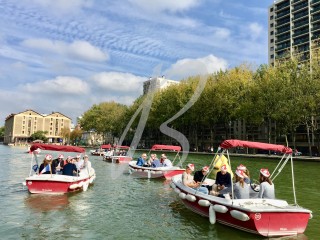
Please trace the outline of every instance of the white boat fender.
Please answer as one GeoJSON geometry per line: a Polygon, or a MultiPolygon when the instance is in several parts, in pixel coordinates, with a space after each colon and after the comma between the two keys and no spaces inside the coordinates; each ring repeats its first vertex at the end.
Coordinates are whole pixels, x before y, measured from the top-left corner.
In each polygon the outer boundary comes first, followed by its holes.
{"type": "Polygon", "coordinates": [[[25,181],[21,183],[23,184],[21,185],[26,186],[26,182],[25,181]]]}
{"type": "Polygon", "coordinates": [[[226,213],[228,210],[229,209],[225,206],[219,204],[215,204],[214,206],[213,204],[213,207],[216,212],[222,213],[226,213]]]}
{"type": "Polygon", "coordinates": [[[185,199],[186,198],[186,194],[182,192],[181,193],[180,191],[179,196],[181,199],[185,199]]]}
{"type": "Polygon", "coordinates": [[[216,220],[216,215],[213,205],[210,205],[209,210],[209,220],[211,224],[215,224],[216,220]]]}
{"type": "Polygon", "coordinates": [[[210,206],[210,202],[208,200],[202,199],[198,201],[198,204],[201,206],[205,207],[209,207],[210,206]]]}
{"type": "Polygon", "coordinates": [[[156,174],[156,171],[150,171],[151,174],[156,174]]]}
{"type": "Polygon", "coordinates": [[[151,178],[151,171],[148,171],[147,175],[148,173],[148,178],[151,178]]]}
{"type": "Polygon", "coordinates": [[[250,219],[248,215],[247,214],[237,210],[233,210],[231,211],[230,212],[231,216],[241,221],[248,221],[250,219]]]}
{"type": "Polygon", "coordinates": [[[171,188],[175,189],[176,187],[176,185],[172,182],[171,181],[170,186],[171,188]]]}
{"type": "Polygon", "coordinates": [[[79,185],[77,184],[73,184],[68,187],[71,189],[75,189],[79,187],[79,185]]]}
{"type": "Polygon", "coordinates": [[[176,188],[173,190],[178,194],[181,192],[180,189],[176,188]]]}
{"type": "Polygon", "coordinates": [[[81,187],[83,186],[84,182],[82,181],[78,183],[78,186],[81,187]]]}
{"type": "Polygon", "coordinates": [[[309,219],[312,219],[313,217],[312,213],[310,213],[309,219]]]}
{"type": "Polygon", "coordinates": [[[84,182],[83,187],[83,191],[87,191],[89,183],[88,182],[84,182]]]}
{"type": "Polygon", "coordinates": [[[161,171],[157,171],[157,174],[163,174],[163,172],[161,171]]]}
{"type": "Polygon", "coordinates": [[[196,201],[196,197],[194,195],[188,194],[187,193],[186,198],[187,200],[191,202],[195,202],[196,201]]]}

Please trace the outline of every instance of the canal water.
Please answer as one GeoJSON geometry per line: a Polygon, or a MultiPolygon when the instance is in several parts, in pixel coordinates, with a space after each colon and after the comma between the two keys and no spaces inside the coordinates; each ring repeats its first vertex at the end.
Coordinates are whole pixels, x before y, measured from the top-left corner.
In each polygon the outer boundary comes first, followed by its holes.
{"type": "MultiPolygon", "coordinates": [[[[0,177],[1,182],[0,189],[1,200],[0,209],[0,233],[1,239],[211,239],[218,240],[241,239],[265,239],[262,237],[244,232],[219,224],[211,225],[208,219],[195,214],[183,206],[177,195],[169,186],[169,182],[164,180],[151,180],[134,178],[128,174],[127,164],[115,164],[102,161],[101,157],[89,156],[92,164],[96,171],[97,177],[93,186],[89,187],[88,191],[62,195],[31,195],[22,184],[23,180],[29,173],[31,156],[23,148],[0,145],[0,156],[1,160],[0,177]]],[[[281,239],[319,239],[320,229],[319,204],[320,194],[318,190],[319,180],[320,162],[308,162],[296,161],[295,166],[295,173],[298,204],[313,211],[313,215],[304,234],[281,239]]],[[[277,198],[283,198],[292,204],[293,200],[291,178],[288,166],[275,181],[277,198]]],[[[278,161],[270,159],[235,159],[233,162],[234,166],[241,163],[247,166],[251,171],[251,176],[257,179],[259,167],[274,169],[278,161]]],[[[200,169],[203,165],[208,165],[212,157],[208,155],[189,155],[186,164],[190,162],[195,163],[196,169],[200,169]]],[[[59,154],[54,152],[54,158],[59,154]]]]}

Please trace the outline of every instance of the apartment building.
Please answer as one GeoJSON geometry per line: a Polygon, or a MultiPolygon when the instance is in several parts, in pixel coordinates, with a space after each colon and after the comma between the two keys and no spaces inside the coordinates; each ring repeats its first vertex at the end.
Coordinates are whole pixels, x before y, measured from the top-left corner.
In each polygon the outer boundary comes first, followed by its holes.
{"type": "Polygon", "coordinates": [[[58,112],[53,112],[50,114],[40,114],[32,110],[27,110],[16,114],[12,114],[8,116],[5,120],[4,144],[8,144],[21,145],[26,144],[29,140],[30,136],[34,133],[38,131],[47,131],[46,137],[50,143],[58,143],[62,141],[61,129],[66,127],[70,129],[71,125],[71,119],[68,117],[58,112]]]}
{"type": "Polygon", "coordinates": [[[150,88],[150,92],[151,91],[158,89],[163,89],[173,84],[177,84],[180,82],[176,81],[167,79],[163,76],[161,77],[157,77],[151,78],[143,83],[143,94],[146,94],[150,88]],[[150,87],[151,86],[151,89],[150,87]]]}
{"type": "MultiPolygon", "coordinates": [[[[268,50],[268,57],[270,65],[274,66],[277,60],[284,60],[292,57],[293,56],[297,57],[301,62],[306,61],[312,61],[314,52],[314,49],[319,49],[319,42],[318,42],[320,35],[320,0],[276,0],[269,8],[268,20],[269,25],[268,50]]],[[[318,60],[318,56],[315,56],[318,60]]]]}

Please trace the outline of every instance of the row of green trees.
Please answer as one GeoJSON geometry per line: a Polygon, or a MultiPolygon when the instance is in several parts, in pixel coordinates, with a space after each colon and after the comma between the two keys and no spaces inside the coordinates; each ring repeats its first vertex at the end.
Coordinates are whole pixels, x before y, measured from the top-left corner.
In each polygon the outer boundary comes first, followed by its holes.
{"type": "MultiPolygon", "coordinates": [[[[320,106],[320,71],[318,66],[303,65],[294,60],[279,64],[276,68],[263,65],[254,70],[249,65],[242,65],[225,71],[221,71],[207,76],[206,85],[199,98],[187,112],[169,124],[169,126],[183,133],[197,146],[199,137],[205,131],[210,132],[210,144],[215,144],[217,139],[217,129],[223,130],[224,134],[223,138],[234,137],[234,133],[230,132],[230,124],[239,121],[245,124],[243,139],[254,140],[254,131],[258,128],[266,128],[266,141],[276,143],[281,139],[285,141],[287,145],[296,146],[296,134],[302,125],[306,132],[305,138],[308,143],[310,153],[317,131],[317,122],[320,106]]],[[[159,91],[155,94],[144,132],[143,138],[166,139],[159,131],[159,126],[178,112],[192,97],[200,81],[200,75],[183,80],[180,84],[173,85],[159,91]]],[[[80,124],[84,131],[93,130],[101,134],[109,132],[119,138],[123,130],[146,96],[140,96],[130,107],[114,102],[106,102],[95,105],[83,114],[80,124]]],[[[131,140],[138,122],[138,118],[131,127],[127,139],[131,140]]]]}

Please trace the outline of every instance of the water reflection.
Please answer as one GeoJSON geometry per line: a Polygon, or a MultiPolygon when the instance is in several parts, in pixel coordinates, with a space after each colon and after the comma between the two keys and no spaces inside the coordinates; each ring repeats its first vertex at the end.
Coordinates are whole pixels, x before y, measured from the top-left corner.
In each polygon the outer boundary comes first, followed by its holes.
{"type": "Polygon", "coordinates": [[[24,201],[26,206],[31,209],[37,212],[45,212],[55,210],[63,210],[68,206],[69,202],[68,196],[67,194],[55,195],[34,194],[28,194],[24,201]]]}

